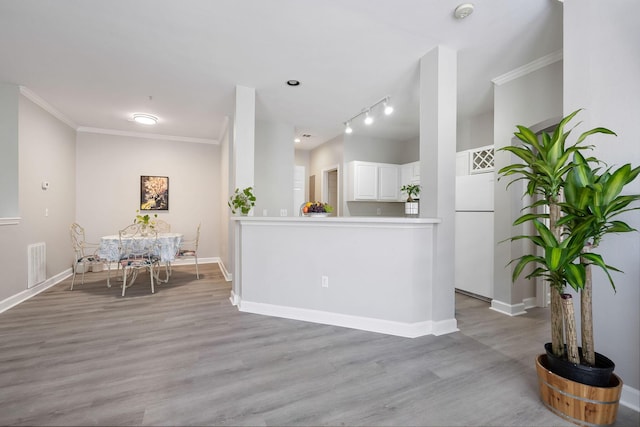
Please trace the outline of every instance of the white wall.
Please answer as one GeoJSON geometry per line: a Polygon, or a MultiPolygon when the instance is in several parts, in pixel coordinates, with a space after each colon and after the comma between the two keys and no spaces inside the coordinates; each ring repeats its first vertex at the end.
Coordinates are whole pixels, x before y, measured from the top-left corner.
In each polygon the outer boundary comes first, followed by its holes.
{"type": "Polygon", "coordinates": [[[465,121],[458,122],[457,127],[457,152],[482,147],[488,145],[492,145],[494,140],[493,131],[494,120],[493,117],[493,111],[489,111],[472,117],[465,121]]]}
{"type": "Polygon", "coordinates": [[[0,195],[0,218],[17,217],[19,212],[18,199],[18,118],[19,90],[18,86],[9,84],[0,84],[0,195]]]}
{"type": "Polygon", "coordinates": [[[74,219],[75,197],[75,131],[64,124],[23,96],[19,96],[19,124],[18,133],[19,155],[19,214],[22,219],[19,225],[0,226],[0,268],[4,274],[0,284],[0,302],[27,289],[27,245],[45,241],[47,249],[46,279],[70,269],[73,257],[69,234],[69,226],[74,219]],[[50,182],[50,188],[44,192],[41,187],[41,182],[46,179],[50,182]],[[45,217],[45,209],[49,210],[49,215],[45,217]]]}
{"type": "Polygon", "coordinates": [[[221,240],[219,213],[221,208],[220,149],[218,145],[108,135],[80,132],[77,139],[76,162],[77,197],[76,219],[86,229],[87,239],[97,242],[102,235],[115,234],[133,221],[140,204],[140,175],[169,176],[169,211],[151,211],[171,224],[172,231],[184,233],[186,239],[195,238],[196,227],[201,223],[199,258],[219,257],[221,240]]]}
{"type": "MultiPolygon", "coordinates": [[[[500,85],[494,87],[494,126],[495,168],[496,172],[516,159],[505,152],[499,152],[499,148],[512,144],[517,125],[532,127],[553,118],[559,118],[562,114],[562,61],[558,61],[545,67],[500,85]]],[[[509,262],[528,251],[527,242],[523,240],[512,243],[498,243],[514,235],[523,234],[523,230],[512,226],[513,221],[521,215],[523,189],[521,185],[515,184],[506,189],[509,179],[495,180],[495,191],[494,195],[495,205],[494,232],[495,251],[494,268],[494,304],[502,304],[502,307],[512,307],[513,315],[524,310],[523,299],[535,296],[535,282],[521,278],[515,285],[511,280],[511,267],[506,267],[509,262]]]]}
{"type": "Polygon", "coordinates": [[[286,124],[258,121],[255,128],[255,187],[256,203],[254,209],[254,215],[263,217],[266,209],[266,216],[280,216],[282,208],[287,210],[286,216],[293,216],[293,179],[294,153],[294,127],[286,124]]]}
{"type": "Polygon", "coordinates": [[[345,163],[356,160],[363,161],[398,164],[407,163],[418,160],[419,150],[418,141],[412,140],[416,145],[411,148],[411,160],[405,161],[408,156],[406,155],[407,143],[394,141],[381,138],[374,138],[352,134],[344,136],[344,159],[345,163]]]}
{"type": "Polygon", "coordinates": [[[296,149],[294,155],[294,162],[296,166],[301,166],[305,168],[305,175],[304,196],[304,200],[309,201],[309,182],[310,160],[310,150],[302,150],[296,149]]]}
{"type": "MultiPolygon", "coordinates": [[[[568,114],[578,108],[586,108],[580,115],[585,130],[602,125],[616,132],[618,136],[592,138],[597,145],[593,153],[613,167],[629,163],[636,167],[640,165],[640,140],[638,136],[638,121],[640,117],[640,54],[640,27],[633,12],[638,6],[638,0],[620,0],[605,2],[594,0],[571,1],[564,2],[564,113],[568,114]]],[[[594,270],[594,327],[596,351],[605,354],[616,363],[616,372],[625,382],[622,399],[640,409],[640,318],[640,236],[637,232],[608,236],[598,250],[606,262],[623,270],[624,274],[613,273],[617,292],[613,292],[599,269],[594,270]],[[632,393],[627,387],[635,389],[632,393]]],[[[640,214],[636,211],[620,218],[636,229],[640,229],[640,214]]],[[[640,178],[624,191],[629,194],[640,194],[640,178]]]]}
{"type": "Polygon", "coordinates": [[[229,221],[230,215],[230,210],[227,204],[230,196],[231,147],[229,121],[227,121],[225,128],[220,139],[220,169],[219,173],[220,181],[220,205],[219,216],[220,238],[220,251],[221,267],[226,278],[230,278],[232,268],[231,257],[231,249],[233,245],[231,241],[233,233],[233,224],[229,221]]]}
{"type": "Polygon", "coordinates": [[[404,164],[414,162],[420,160],[420,143],[419,138],[420,137],[397,143],[397,156],[398,164],[404,164]]]}

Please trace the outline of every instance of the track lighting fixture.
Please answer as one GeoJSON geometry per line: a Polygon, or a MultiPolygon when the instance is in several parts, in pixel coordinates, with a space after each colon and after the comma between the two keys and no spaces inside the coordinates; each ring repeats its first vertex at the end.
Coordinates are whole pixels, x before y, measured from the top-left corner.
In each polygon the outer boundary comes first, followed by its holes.
{"type": "Polygon", "coordinates": [[[367,125],[371,125],[374,121],[374,111],[377,106],[383,105],[383,110],[385,115],[389,115],[393,113],[393,108],[390,102],[390,97],[388,96],[376,102],[369,107],[364,109],[359,113],[352,117],[344,123],[345,125],[345,133],[350,135],[353,131],[351,126],[351,122],[360,116],[365,115],[363,122],[367,125]]]}

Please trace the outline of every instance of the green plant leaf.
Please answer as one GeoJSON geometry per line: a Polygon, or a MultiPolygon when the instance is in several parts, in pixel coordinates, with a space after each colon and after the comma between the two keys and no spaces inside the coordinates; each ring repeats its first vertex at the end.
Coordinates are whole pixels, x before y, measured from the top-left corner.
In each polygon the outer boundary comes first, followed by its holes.
{"type": "Polygon", "coordinates": [[[584,288],[586,279],[586,273],[584,265],[580,264],[576,264],[570,263],[565,268],[565,273],[567,281],[572,288],[577,291],[584,288]]]}

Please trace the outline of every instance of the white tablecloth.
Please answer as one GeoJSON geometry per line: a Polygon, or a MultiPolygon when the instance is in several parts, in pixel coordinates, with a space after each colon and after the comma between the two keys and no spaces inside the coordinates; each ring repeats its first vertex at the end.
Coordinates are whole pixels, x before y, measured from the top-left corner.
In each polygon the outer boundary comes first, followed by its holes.
{"type": "MultiPolygon", "coordinates": [[[[158,233],[158,237],[159,253],[154,254],[160,256],[162,262],[169,262],[174,261],[178,248],[183,239],[183,234],[177,233],[158,233]]],[[[101,259],[105,259],[109,261],[118,261],[120,257],[119,246],[119,235],[109,235],[101,238],[98,254],[101,259]]],[[[143,237],[137,236],[135,237],[123,237],[123,240],[133,240],[132,245],[141,247],[149,244],[148,241],[153,239],[153,237],[143,237]]]]}

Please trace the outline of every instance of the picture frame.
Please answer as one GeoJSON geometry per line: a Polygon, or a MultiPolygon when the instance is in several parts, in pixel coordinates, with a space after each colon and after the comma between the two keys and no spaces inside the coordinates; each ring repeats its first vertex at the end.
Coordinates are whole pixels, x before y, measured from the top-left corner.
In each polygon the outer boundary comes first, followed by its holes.
{"type": "Polygon", "coordinates": [[[165,176],[140,176],[140,210],[142,211],[169,210],[169,177],[165,176]]]}

